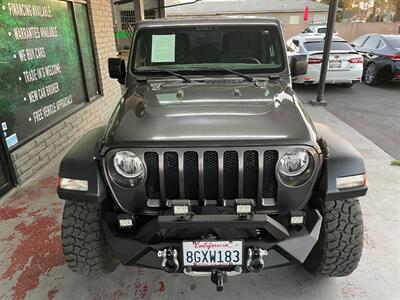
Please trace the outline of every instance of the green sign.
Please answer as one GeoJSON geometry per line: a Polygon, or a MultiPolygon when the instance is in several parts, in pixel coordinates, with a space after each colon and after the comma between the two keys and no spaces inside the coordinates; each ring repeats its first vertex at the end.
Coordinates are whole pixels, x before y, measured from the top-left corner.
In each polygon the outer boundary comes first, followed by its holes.
{"type": "Polygon", "coordinates": [[[40,0],[36,1],[28,0],[0,0],[0,121],[2,125],[2,130],[9,148],[14,147],[38,133],[46,129],[74,110],[82,106],[84,102],[99,93],[87,18],[86,5],[54,0],[40,0]],[[81,33],[79,39],[82,51],[78,47],[78,39],[76,32],[75,23],[81,33]],[[76,5],[76,23],[74,19],[72,5],[76,5]]]}

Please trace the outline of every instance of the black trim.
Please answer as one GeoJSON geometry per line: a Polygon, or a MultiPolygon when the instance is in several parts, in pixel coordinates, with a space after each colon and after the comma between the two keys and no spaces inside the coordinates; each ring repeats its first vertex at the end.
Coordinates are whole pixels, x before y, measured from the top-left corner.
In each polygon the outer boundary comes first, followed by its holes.
{"type": "Polygon", "coordinates": [[[319,189],[320,197],[326,201],[346,199],[363,196],[367,194],[367,186],[363,186],[347,189],[339,190],[336,186],[336,179],[339,177],[344,177],[364,174],[366,173],[363,159],[361,155],[352,145],[333,130],[324,124],[314,122],[319,138],[325,140],[327,152],[329,153],[329,157],[324,157],[323,166],[321,170],[321,177],[319,181],[319,189]]]}
{"type": "Polygon", "coordinates": [[[64,178],[75,179],[88,181],[88,192],[66,190],[58,188],[57,191],[58,195],[61,199],[82,202],[102,203],[107,198],[108,194],[107,188],[100,172],[99,162],[95,158],[96,156],[97,144],[100,140],[104,132],[104,127],[99,127],[90,131],[85,135],[70,149],[61,162],[59,170],[59,177],[64,178]]]}
{"type": "Polygon", "coordinates": [[[4,134],[2,130],[0,130],[0,172],[4,169],[4,176],[6,177],[6,181],[4,185],[0,186],[0,197],[4,196],[4,195],[14,187],[15,187],[17,182],[14,170],[12,167],[11,159],[8,151],[7,150],[7,146],[5,142],[4,134]]]}

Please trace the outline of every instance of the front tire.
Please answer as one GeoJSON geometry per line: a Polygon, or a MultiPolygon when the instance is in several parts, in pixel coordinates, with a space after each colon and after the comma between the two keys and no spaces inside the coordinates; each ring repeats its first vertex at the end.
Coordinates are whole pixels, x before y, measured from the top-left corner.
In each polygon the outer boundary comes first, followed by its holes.
{"type": "Polygon", "coordinates": [[[363,245],[363,224],[361,208],[358,199],[346,199],[348,200],[326,201],[320,201],[317,207],[322,214],[323,220],[319,240],[304,263],[304,267],[311,273],[329,277],[338,277],[350,275],[357,267],[361,257],[363,245]]]}
{"type": "Polygon", "coordinates": [[[114,271],[119,263],[112,252],[105,240],[101,224],[102,209],[99,205],[91,203],[68,201],[65,202],[62,224],[62,244],[65,261],[68,266],[72,271],[77,273],[91,276],[114,271]]]}

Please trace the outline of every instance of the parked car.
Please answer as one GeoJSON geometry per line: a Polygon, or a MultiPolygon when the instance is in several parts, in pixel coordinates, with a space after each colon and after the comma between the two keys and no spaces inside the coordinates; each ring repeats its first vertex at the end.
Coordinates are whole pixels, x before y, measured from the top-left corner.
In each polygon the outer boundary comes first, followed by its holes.
{"type": "Polygon", "coordinates": [[[352,42],[352,46],[364,57],[364,69],[363,78],[366,84],[373,85],[383,81],[389,81],[391,80],[400,81],[400,35],[388,35],[368,34],[359,37],[352,42]]]}
{"type": "Polygon", "coordinates": [[[307,65],[307,55],[296,53],[288,60],[280,22],[272,18],[220,18],[214,19],[149,20],[137,23],[127,69],[122,58],[109,58],[109,75],[127,87],[126,91],[116,108],[107,126],[92,130],[73,146],[60,164],[58,194],[65,202],[62,224],[62,244],[66,264],[75,272],[94,276],[113,271],[119,263],[163,270],[169,273],[184,273],[191,276],[209,276],[220,291],[228,277],[295,263],[303,264],[310,273],[326,276],[347,276],[355,270],[360,259],[363,245],[363,230],[361,209],[358,198],[367,192],[363,159],[356,149],[326,125],[313,122],[290,85],[290,75],[304,75],[307,65]]]}
{"type": "MultiPolygon", "coordinates": [[[[300,34],[301,35],[307,35],[305,36],[312,35],[326,35],[327,29],[327,25],[325,24],[323,25],[312,25],[305,28],[300,34]]],[[[339,35],[335,28],[334,27],[334,31],[333,35],[335,36],[337,36],[339,35]]]]}
{"type": "MultiPolygon", "coordinates": [[[[352,87],[354,83],[358,83],[361,81],[363,70],[363,59],[352,46],[342,38],[334,37],[332,43],[326,79],[326,83],[339,84],[345,87],[352,87]]],[[[304,84],[315,84],[319,83],[325,37],[317,36],[297,36],[289,39],[286,43],[289,57],[290,56],[297,53],[306,54],[308,55],[308,69],[306,74],[297,76],[293,76],[293,83],[304,84]]]]}

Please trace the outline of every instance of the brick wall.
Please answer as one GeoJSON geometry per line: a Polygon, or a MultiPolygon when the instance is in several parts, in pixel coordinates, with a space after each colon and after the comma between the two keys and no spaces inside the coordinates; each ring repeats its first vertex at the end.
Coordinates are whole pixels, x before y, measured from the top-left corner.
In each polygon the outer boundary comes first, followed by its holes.
{"type": "Polygon", "coordinates": [[[19,184],[23,183],[42,168],[46,166],[49,162],[71,145],[85,133],[89,130],[106,122],[121,95],[121,88],[116,80],[112,80],[108,77],[107,58],[116,56],[116,50],[113,29],[113,22],[112,18],[111,5],[109,0],[88,0],[89,17],[94,41],[95,55],[97,61],[99,65],[99,70],[100,84],[103,96],[95,100],[71,116],[56,125],[10,154],[13,162],[19,184]]]}

